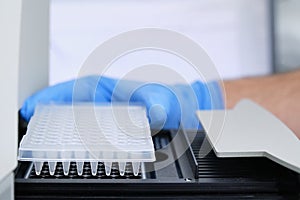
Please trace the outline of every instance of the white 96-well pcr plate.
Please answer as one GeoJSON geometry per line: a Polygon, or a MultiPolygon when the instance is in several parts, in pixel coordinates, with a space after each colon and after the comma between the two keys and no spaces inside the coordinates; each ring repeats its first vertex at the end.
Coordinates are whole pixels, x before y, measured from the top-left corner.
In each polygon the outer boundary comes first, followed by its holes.
{"type": "Polygon", "coordinates": [[[41,172],[44,162],[48,162],[50,174],[54,176],[57,162],[62,162],[64,174],[68,175],[69,172],[70,162],[76,162],[78,175],[82,175],[84,162],[90,162],[92,175],[97,175],[97,170],[98,162],[104,162],[106,175],[110,175],[112,163],[116,162],[118,163],[120,175],[124,175],[126,163],[132,163],[132,167],[134,175],[138,175],[141,162],[151,162],[155,161],[154,148],[151,135],[149,123],[147,118],[145,108],[141,106],[88,104],[78,104],[68,105],[50,104],[48,105],[38,105],[33,116],[29,122],[26,134],[22,138],[19,149],[19,160],[24,161],[33,161],[36,173],[38,176],[41,172]]]}

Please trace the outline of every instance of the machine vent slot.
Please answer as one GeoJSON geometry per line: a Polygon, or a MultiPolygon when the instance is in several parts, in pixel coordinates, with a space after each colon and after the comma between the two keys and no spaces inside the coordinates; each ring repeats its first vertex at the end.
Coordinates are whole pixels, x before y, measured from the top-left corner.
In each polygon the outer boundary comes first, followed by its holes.
{"type": "Polygon", "coordinates": [[[257,183],[262,182],[276,183],[279,179],[290,175],[294,172],[287,173],[285,168],[275,163],[268,159],[263,157],[259,158],[218,158],[212,149],[207,155],[203,156],[198,156],[201,155],[200,149],[202,144],[205,140],[205,133],[201,133],[196,135],[196,136],[192,143],[192,149],[196,159],[198,163],[198,171],[199,181],[202,178],[224,179],[225,178],[230,179],[234,179],[247,180],[252,182],[256,181],[257,183]]]}

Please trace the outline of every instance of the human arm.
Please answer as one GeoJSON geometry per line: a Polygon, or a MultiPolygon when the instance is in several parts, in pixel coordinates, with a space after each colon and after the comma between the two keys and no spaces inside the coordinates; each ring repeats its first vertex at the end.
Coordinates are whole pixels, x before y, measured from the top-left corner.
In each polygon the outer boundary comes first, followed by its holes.
{"type": "Polygon", "coordinates": [[[226,108],[232,108],[241,98],[248,98],[259,104],[271,112],[276,116],[283,122],[300,138],[300,74],[300,70],[290,72],[262,77],[246,78],[236,80],[224,81],[224,83],[226,94],[226,108]]]}

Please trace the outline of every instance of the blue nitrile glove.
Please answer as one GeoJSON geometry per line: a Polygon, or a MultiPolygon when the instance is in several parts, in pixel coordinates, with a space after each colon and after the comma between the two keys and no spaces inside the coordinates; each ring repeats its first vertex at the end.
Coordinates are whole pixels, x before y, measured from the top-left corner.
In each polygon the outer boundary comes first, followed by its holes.
{"type": "Polygon", "coordinates": [[[145,83],[134,81],[122,80],[118,80],[106,77],[92,76],[82,78],[62,83],[46,88],[34,94],[26,100],[21,109],[21,114],[24,119],[29,121],[34,112],[35,106],[39,103],[49,103],[53,102],[57,103],[86,102],[136,102],[141,103],[146,106],[151,127],[154,129],[176,129],[181,125],[187,129],[195,129],[199,128],[199,124],[195,114],[196,109],[219,109],[223,108],[223,99],[220,87],[217,82],[211,82],[204,84],[199,81],[194,82],[191,86],[182,84],[170,85],[166,85],[155,83],[145,83]]]}

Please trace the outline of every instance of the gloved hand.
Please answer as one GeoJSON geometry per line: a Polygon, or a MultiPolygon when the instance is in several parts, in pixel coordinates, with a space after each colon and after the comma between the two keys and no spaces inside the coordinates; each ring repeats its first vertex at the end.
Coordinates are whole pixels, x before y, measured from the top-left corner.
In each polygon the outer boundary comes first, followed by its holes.
{"type": "Polygon", "coordinates": [[[217,82],[210,82],[206,84],[198,81],[194,82],[191,86],[182,84],[170,85],[166,85],[155,83],[144,83],[135,81],[123,80],[118,80],[106,77],[92,76],[88,76],[83,78],[62,83],[46,88],[34,94],[25,101],[21,109],[21,115],[25,120],[29,121],[34,112],[35,106],[39,103],[49,103],[53,102],[58,103],[85,102],[136,102],[144,104],[147,109],[147,113],[151,128],[156,129],[176,129],[181,126],[187,129],[199,129],[199,124],[194,111],[198,109],[220,109],[224,107],[221,90],[217,82]]]}

